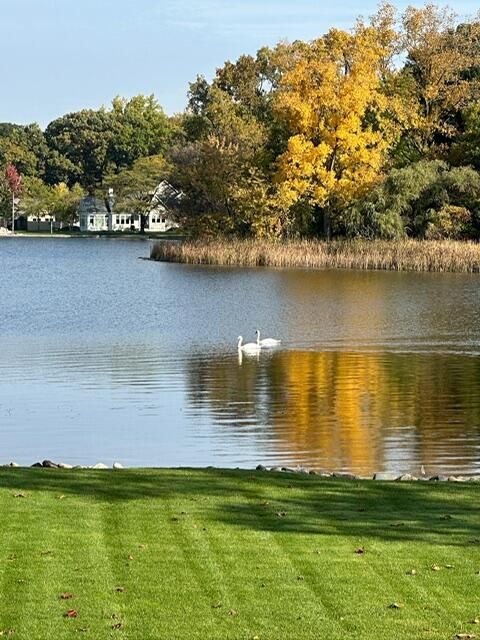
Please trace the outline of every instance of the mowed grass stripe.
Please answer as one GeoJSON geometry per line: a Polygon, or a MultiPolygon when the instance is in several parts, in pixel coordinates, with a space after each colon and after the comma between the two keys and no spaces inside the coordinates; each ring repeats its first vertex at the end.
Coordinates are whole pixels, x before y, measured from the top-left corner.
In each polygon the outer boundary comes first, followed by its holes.
{"type": "Polygon", "coordinates": [[[112,472],[0,469],[0,586],[0,629],[15,628],[15,638],[26,639],[95,637],[241,640],[316,639],[424,638],[441,640],[478,629],[470,621],[479,616],[480,575],[480,520],[477,506],[479,486],[474,483],[464,484],[351,482],[285,474],[220,470],[131,470],[112,472]],[[70,608],[78,610],[78,618],[67,619],[63,614],[70,608]],[[64,601],[58,597],[63,590],[73,592],[73,599],[64,601]],[[26,498],[13,498],[15,492],[23,492],[26,498]],[[388,608],[394,602],[404,606],[399,609],[388,608]],[[417,575],[405,573],[415,567],[417,575]],[[17,559],[6,559],[11,552],[17,559]]]}

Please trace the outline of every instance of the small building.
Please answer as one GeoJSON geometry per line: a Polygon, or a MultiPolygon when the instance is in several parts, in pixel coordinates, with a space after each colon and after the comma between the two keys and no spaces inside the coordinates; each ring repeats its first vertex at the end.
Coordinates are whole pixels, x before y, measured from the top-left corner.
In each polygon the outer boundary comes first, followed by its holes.
{"type": "Polygon", "coordinates": [[[41,211],[36,214],[32,214],[25,216],[26,220],[26,231],[45,231],[49,232],[60,227],[56,222],[55,215],[42,211],[41,211]]]}
{"type": "Polygon", "coordinates": [[[29,215],[21,211],[15,221],[15,229],[17,230],[35,232],[51,232],[55,230],[61,230],[65,228],[69,228],[71,225],[62,221],[57,221],[55,214],[45,211],[40,211],[29,215]]]}
{"type": "Polygon", "coordinates": [[[93,195],[86,195],[80,202],[78,211],[80,231],[84,232],[93,231],[91,232],[108,231],[109,229],[109,216],[110,212],[107,206],[107,202],[105,199],[99,198],[93,195]]]}

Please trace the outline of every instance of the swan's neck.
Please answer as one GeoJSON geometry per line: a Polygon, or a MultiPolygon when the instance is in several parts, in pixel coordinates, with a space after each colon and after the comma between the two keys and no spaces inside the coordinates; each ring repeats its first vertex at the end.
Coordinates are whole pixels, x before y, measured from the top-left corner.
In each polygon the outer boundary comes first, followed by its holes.
{"type": "Polygon", "coordinates": [[[238,339],[238,348],[240,349],[242,345],[242,340],[244,339],[240,336],[238,339]]]}
{"type": "Polygon", "coordinates": [[[260,344],[260,331],[257,330],[257,344],[260,344]]]}

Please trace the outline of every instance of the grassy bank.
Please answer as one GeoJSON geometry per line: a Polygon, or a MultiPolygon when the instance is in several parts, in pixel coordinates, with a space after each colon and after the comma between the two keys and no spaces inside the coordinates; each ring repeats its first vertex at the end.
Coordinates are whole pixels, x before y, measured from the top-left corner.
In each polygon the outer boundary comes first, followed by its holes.
{"type": "Polygon", "coordinates": [[[0,481],[0,634],[20,640],[87,637],[96,638],[237,640],[362,639],[450,639],[461,633],[475,633],[479,625],[472,622],[480,616],[480,521],[477,484],[356,482],[297,475],[241,471],[185,470],[68,471],[44,469],[1,469],[0,481]]]}
{"type": "Polygon", "coordinates": [[[242,240],[231,241],[221,240],[213,241],[189,241],[181,243],[157,243],[152,247],[151,256],[154,260],[195,264],[255,266],[325,269],[330,268],[353,269],[376,269],[401,271],[480,272],[480,244],[471,242],[449,241],[419,241],[413,240],[391,241],[368,241],[364,240],[327,242],[311,240],[302,240],[273,243],[264,241],[242,240]]]}

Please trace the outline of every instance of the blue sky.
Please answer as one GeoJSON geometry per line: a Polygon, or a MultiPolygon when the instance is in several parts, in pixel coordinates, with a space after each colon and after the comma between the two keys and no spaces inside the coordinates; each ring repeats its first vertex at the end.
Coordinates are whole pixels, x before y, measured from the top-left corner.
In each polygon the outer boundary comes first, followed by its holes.
{"type": "MultiPolygon", "coordinates": [[[[349,29],[358,15],[368,16],[375,11],[377,1],[344,0],[340,3],[315,0],[0,0],[2,35],[0,42],[0,66],[3,94],[0,104],[0,121],[26,123],[35,121],[44,126],[54,118],[71,111],[108,105],[115,95],[155,94],[167,113],[180,112],[185,106],[188,83],[200,73],[208,77],[227,59],[234,60],[242,53],[252,53],[265,44],[272,45],[280,40],[311,39],[320,35],[333,26],[349,29]]],[[[472,0],[449,5],[461,15],[473,14],[479,6],[472,0]]],[[[401,1],[400,8],[408,3],[401,1]]]]}

